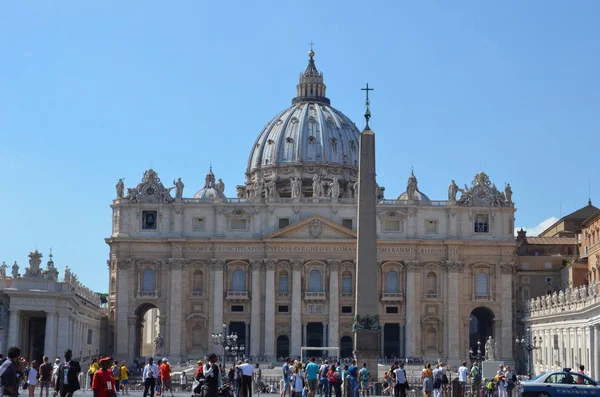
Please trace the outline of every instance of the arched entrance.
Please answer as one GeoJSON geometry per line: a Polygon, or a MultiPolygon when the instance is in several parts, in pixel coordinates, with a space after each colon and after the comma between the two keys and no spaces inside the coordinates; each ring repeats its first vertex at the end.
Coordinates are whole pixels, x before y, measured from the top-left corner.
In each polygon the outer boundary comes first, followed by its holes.
{"type": "Polygon", "coordinates": [[[288,336],[284,335],[280,335],[277,339],[277,353],[276,353],[278,358],[287,358],[289,355],[289,340],[288,336]]]}
{"type": "Polygon", "coordinates": [[[480,342],[479,348],[482,355],[485,355],[485,341],[491,336],[496,339],[494,335],[493,324],[495,316],[491,310],[485,307],[477,307],[472,311],[470,316],[469,339],[469,347],[476,355],[478,348],[478,342],[480,342]]]}
{"type": "Polygon", "coordinates": [[[135,325],[135,340],[133,341],[134,351],[134,358],[155,356],[156,352],[155,339],[161,334],[163,349],[158,354],[164,354],[164,336],[161,332],[159,318],[160,313],[158,308],[154,305],[149,303],[144,303],[137,308],[134,315],[137,317],[135,325]]]}
{"type": "Polygon", "coordinates": [[[353,357],[353,339],[349,336],[343,336],[340,340],[340,358],[348,358],[353,357]]]}

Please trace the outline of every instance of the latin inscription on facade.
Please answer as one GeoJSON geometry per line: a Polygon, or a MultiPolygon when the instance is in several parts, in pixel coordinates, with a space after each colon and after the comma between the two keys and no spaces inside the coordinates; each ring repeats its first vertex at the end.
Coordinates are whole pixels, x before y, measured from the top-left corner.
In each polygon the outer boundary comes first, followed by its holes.
{"type": "MultiPolygon", "coordinates": [[[[195,245],[173,245],[173,251],[178,252],[224,252],[271,253],[356,253],[356,246],[318,246],[265,246],[261,245],[257,246],[217,246],[195,245]]],[[[397,254],[412,254],[435,255],[456,254],[457,248],[423,248],[401,247],[378,247],[378,253],[384,254],[388,253],[397,254]]]]}

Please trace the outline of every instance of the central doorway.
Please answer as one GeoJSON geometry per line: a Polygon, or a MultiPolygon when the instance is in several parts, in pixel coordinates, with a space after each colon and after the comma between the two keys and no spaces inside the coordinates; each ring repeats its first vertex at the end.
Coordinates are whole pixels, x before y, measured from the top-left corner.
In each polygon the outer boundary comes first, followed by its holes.
{"type": "Polygon", "coordinates": [[[469,348],[476,354],[479,347],[482,355],[485,355],[485,343],[491,335],[495,340],[494,331],[493,333],[494,314],[491,310],[485,307],[477,307],[472,311],[470,316],[469,339],[469,348]]]}
{"type": "Polygon", "coordinates": [[[395,358],[400,357],[400,325],[392,323],[385,323],[384,326],[384,335],[383,354],[385,358],[395,358]]]}
{"type": "MultiPolygon", "coordinates": [[[[307,324],[306,329],[307,334],[306,337],[307,347],[324,347],[323,340],[323,329],[324,331],[323,323],[319,322],[312,322],[307,324]]],[[[322,357],[325,351],[319,350],[308,350],[306,354],[310,357],[322,357]]]]}

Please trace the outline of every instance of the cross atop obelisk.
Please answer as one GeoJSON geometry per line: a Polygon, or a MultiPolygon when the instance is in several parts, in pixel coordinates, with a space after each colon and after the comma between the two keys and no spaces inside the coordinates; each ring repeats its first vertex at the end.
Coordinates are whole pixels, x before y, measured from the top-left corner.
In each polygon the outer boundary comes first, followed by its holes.
{"type": "Polygon", "coordinates": [[[376,196],[375,137],[368,124],[371,115],[370,108],[369,91],[374,90],[367,85],[360,90],[366,91],[366,106],[365,113],[366,125],[360,137],[359,157],[358,192],[358,208],[356,270],[355,319],[353,327],[354,335],[354,353],[360,369],[365,362],[371,373],[377,373],[377,365],[379,354],[379,341],[380,331],[378,315],[379,307],[377,288],[373,287],[377,285],[377,242],[376,219],[376,196]]]}

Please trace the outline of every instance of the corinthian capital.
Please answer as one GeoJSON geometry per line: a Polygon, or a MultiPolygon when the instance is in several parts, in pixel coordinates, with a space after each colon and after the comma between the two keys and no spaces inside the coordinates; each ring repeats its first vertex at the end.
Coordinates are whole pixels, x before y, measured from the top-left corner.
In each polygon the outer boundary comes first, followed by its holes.
{"type": "Polygon", "coordinates": [[[303,261],[301,260],[293,259],[295,260],[290,260],[290,263],[294,271],[295,270],[301,270],[303,266],[303,261]]]}
{"type": "Polygon", "coordinates": [[[126,258],[124,259],[117,259],[117,266],[119,270],[126,270],[131,267],[135,264],[135,260],[130,258],[126,258]]]}
{"type": "Polygon", "coordinates": [[[275,259],[267,259],[264,261],[265,267],[268,270],[275,270],[277,262],[277,260],[275,259]]]}
{"type": "Polygon", "coordinates": [[[264,260],[262,259],[251,259],[249,262],[253,271],[260,271],[264,263],[264,260]]]}
{"type": "Polygon", "coordinates": [[[341,263],[341,261],[339,260],[327,260],[330,270],[335,271],[339,270],[341,263]]]}
{"type": "Polygon", "coordinates": [[[500,269],[502,274],[511,274],[514,272],[515,268],[516,267],[514,262],[500,262],[500,269]]]}
{"type": "Polygon", "coordinates": [[[407,272],[416,272],[420,270],[421,268],[421,261],[417,260],[413,260],[409,261],[404,261],[404,268],[405,266],[407,272]]]}
{"type": "Polygon", "coordinates": [[[464,262],[460,261],[446,261],[446,265],[445,268],[448,272],[453,273],[457,273],[462,272],[462,271],[464,267],[464,262]]]}
{"type": "Polygon", "coordinates": [[[185,265],[187,261],[185,259],[179,258],[170,258],[168,264],[169,262],[169,267],[174,270],[179,270],[185,265]]]}
{"type": "Polygon", "coordinates": [[[222,271],[224,267],[225,261],[226,260],[220,259],[212,259],[211,262],[211,266],[212,266],[214,270],[218,270],[222,271]]]}

